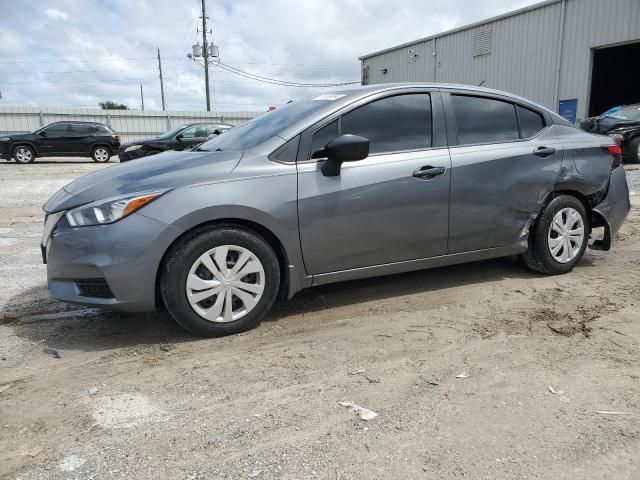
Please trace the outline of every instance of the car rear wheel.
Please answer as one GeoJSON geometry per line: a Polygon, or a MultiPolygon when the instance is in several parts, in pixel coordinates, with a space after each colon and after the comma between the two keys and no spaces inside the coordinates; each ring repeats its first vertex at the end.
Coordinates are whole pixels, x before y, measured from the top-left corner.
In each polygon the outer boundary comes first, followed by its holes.
{"type": "Polygon", "coordinates": [[[15,148],[13,152],[13,157],[17,163],[25,164],[32,163],[35,159],[35,154],[34,150],[30,147],[26,145],[20,145],[15,148]]]}
{"type": "Polygon", "coordinates": [[[177,323],[196,335],[207,337],[221,336],[240,332],[257,326],[275,302],[280,282],[280,270],[277,257],[267,242],[257,234],[234,226],[206,228],[195,232],[184,239],[169,252],[161,274],[160,291],[167,309],[177,323]]]}
{"type": "Polygon", "coordinates": [[[630,163],[640,163],[640,137],[638,137],[629,142],[627,153],[627,158],[630,163]]]}
{"type": "Polygon", "coordinates": [[[95,162],[100,163],[105,163],[110,161],[111,153],[106,147],[99,146],[92,149],[91,157],[95,162]]]}
{"type": "Polygon", "coordinates": [[[590,229],[589,220],[584,206],[581,201],[570,195],[558,195],[543,210],[538,217],[530,234],[528,251],[522,256],[525,263],[530,269],[547,274],[561,274],[570,272],[583,256],[587,247],[590,229]]]}

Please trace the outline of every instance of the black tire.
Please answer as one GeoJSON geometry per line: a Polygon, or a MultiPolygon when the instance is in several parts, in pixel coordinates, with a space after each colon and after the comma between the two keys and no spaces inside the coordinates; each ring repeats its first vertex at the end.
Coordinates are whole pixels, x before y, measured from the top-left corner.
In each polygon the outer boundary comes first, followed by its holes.
{"type": "Polygon", "coordinates": [[[280,266],[276,255],[271,247],[262,237],[251,231],[232,225],[222,225],[199,229],[188,235],[170,250],[161,269],[160,290],[166,308],[178,324],[196,335],[204,337],[214,337],[238,333],[255,327],[270,310],[277,296],[280,283],[280,266]],[[186,291],[187,279],[191,268],[201,256],[209,250],[224,245],[235,245],[249,250],[261,263],[265,274],[264,289],[258,303],[247,313],[239,319],[226,323],[216,322],[205,319],[196,312],[189,302],[186,291]]]}
{"type": "Polygon", "coordinates": [[[541,273],[553,275],[562,274],[570,272],[583,256],[588,244],[590,229],[589,218],[581,201],[575,197],[568,195],[558,195],[545,207],[537,218],[529,234],[528,251],[521,257],[527,267],[541,273]],[[581,246],[577,254],[572,260],[562,264],[554,258],[550,250],[548,237],[555,215],[565,208],[570,208],[578,212],[582,220],[584,232],[581,246]]]}
{"type": "Polygon", "coordinates": [[[92,148],[91,157],[95,163],[108,163],[112,154],[109,148],[101,145],[99,145],[92,148]]]}
{"type": "Polygon", "coordinates": [[[33,163],[36,157],[35,152],[33,148],[27,145],[18,145],[13,149],[12,156],[17,163],[24,164],[33,163]]]}
{"type": "Polygon", "coordinates": [[[630,141],[626,149],[626,159],[628,163],[640,163],[640,136],[630,141]]]}

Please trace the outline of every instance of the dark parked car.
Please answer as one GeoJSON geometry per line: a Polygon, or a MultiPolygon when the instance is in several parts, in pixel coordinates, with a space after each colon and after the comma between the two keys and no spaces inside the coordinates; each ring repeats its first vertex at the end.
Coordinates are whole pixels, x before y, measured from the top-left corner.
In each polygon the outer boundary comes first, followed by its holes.
{"type": "Polygon", "coordinates": [[[591,117],[580,124],[581,128],[586,131],[596,133],[614,135],[619,135],[622,140],[621,144],[625,160],[630,163],[640,163],[640,104],[634,104],[613,109],[597,117],[591,117]]]}
{"type": "Polygon", "coordinates": [[[169,150],[184,150],[204,142],[211,136],[216,136],[231,128],[232,125],[204,123],[199,123],[195,124],[183,125],[172,129],[155,138],[143,139],[121,145],[119,152],[120,161],[123,162],[160,153],[169,150]]]}
{"type": "Polygon", "coordinates": [[[96,162],[108,162],[111,156],[116,154],[120,145],[120,137],[105,125],[99,123],[74,121],[53,123],[26,134],[10,134],[0,136],[0,158],[7,159],[13,158],[18,163],[31,163],[38,157],[73,156],[90,157],[96,162]]]}
{"type": "Polygon", "coordinates": [[[592,246],[606,251],[630,209],[629,193],[619,148],[611,137],[584,132],[543,107],[511,94],[475,87],[435,84],[389,84],[354,88],[319,95],[291,103],[234,128],[192,151],[172,152],[91,173],[65,186],[45,204],[46,219],[42,243],[49,288],[54,299],[131,311],[154,311],[162,301],[176,321],[196,334],[207,336],[238,332],[259,324],[278,296],[286,299],[305,288],[346,280],[390,274],[519,254],[528,268],[547,274],[569,273],[583,256],[594,227],[602,227],[603,235],[592,246]]]}

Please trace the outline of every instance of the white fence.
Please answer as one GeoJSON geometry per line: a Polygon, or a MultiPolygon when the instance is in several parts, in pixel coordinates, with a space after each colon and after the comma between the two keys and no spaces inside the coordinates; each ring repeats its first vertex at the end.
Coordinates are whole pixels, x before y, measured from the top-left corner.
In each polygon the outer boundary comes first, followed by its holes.
{"type": "Polygon", "coordinates": [[[209,122],[237,125],[257,116],[264,112],[211,112],[177,111],[106,110],[82,108],[0,107],[0,134],[29,132],[47,124],[58,121],[87,121],[103,123],[122,136],[124,142],[157,135],[174,127],[188,123],[209,122]]]}

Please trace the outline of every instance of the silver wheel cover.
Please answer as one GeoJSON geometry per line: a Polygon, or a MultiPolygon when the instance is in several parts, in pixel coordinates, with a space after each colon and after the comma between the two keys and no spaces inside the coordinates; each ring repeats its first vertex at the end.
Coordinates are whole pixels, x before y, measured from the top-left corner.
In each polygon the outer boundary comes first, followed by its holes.
{"type": "Polygon", "coordinates": [[[16,160],[21,163],[27,163],[31,161],[32,157],[32,152],[28,149],[23,147],[19,147],[16,151],[15,156],[16,156],[16,160]]]}
{"type": "Polygon", "coordinates": [[[199,257],[192,266],[186,279],[186,292],[189,303],[193,310],[201,317],[212,322],[226,323],[238,320],[251,312],[261,299],[264,291],[266,278],[263,266],[255,254],[246,248],[234,245],[222,245],[209,250],[199,257]]]}
{"type": "Polygon", "coordinates": [[[548,233],[548,247],[553,259],[560,263],[568,263],[574,259],[580,252],[582,248],[585,236],[583,219],[579,212],[570,207],[562,209],[555,214],[548,233]]]}
{"type": "Polygon", "coordinates": [[[94,153],[95,158],[99,161],[101,162],[105,161],[109,159],[109,153],[106,149],[102,148],[97,148],[94,153]]]}

